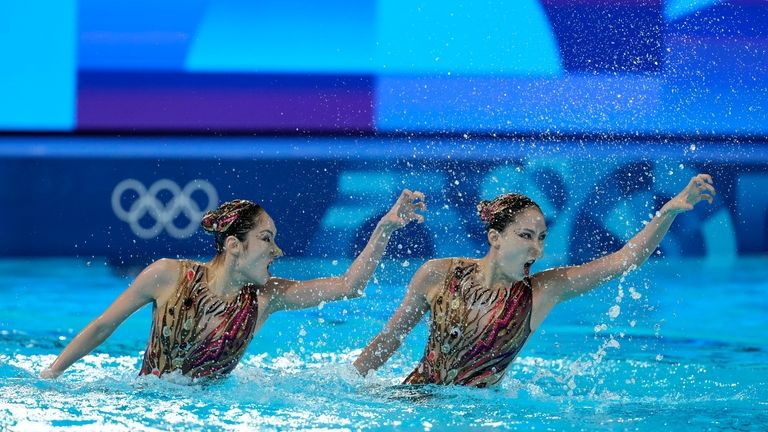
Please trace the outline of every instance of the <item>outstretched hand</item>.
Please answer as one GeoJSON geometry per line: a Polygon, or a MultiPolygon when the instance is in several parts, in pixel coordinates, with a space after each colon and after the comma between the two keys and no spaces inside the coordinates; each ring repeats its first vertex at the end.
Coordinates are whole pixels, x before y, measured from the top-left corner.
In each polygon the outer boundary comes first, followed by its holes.
{"type": "Polygon", "coordinates": [[[711,204],[716,193],[711,176],[707,174],[698,174],[692,178],[686,187],[677,195],[664,205],[662,209],[662,213],[668,213],[674,215],[693,209],[695,205],[704,200],[711,204]]]}
{"type": "Polygon", "coordinates": [[[385,227],[395,230],[400,228],[415,220],[419,223],[424,222],[424,216],[416,211],[426,211],[425,197],[423,193],[418,191],[411,191],[405,188],[391,209],[385,214],[380,223],[385,227]]]}
{"type": "Polygon", "coordinates": [[[55,372],[48,368],[45,368],[40,374],[40,378],[45,379],[54,379],[61,375],[61,372],[55,372]]]}

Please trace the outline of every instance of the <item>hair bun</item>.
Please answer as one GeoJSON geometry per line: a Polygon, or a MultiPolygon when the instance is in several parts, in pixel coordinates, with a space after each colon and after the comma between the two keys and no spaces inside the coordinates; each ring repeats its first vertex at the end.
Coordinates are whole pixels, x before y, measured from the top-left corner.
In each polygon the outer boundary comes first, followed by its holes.
{"type": "Polygon", "coordinates": [[[492,201],[482,200],[477,206],[477,210],[479,217],[482,222],[489,223],[493,215],[491,209],[492,205],[492,201]]]}
{"type": "Polygon", "coordinates": [[[259,206],[250,201],[241,199],[236,199],[223,204],[217,209],[206,212],[201,221],[201,227],[207,232],[216,234],[227,232],[232,225],[239,219],[244,210],[249,209],[261,210],[259,206]]]}
{"type": "Polygon", "coordinates": [[[484,200],[479,203],[477,207],[478,213],[481,221],[485,223],[487,229],[492,228],[501,230],[509,223],[514,220],[517,214],[523,210],[532,206],[541,209],[538,205],[528,197],[524,195],[516,193],[508,193],[498,196],[491,201],[484,200]]]}
{"type": "Polygon", "coordinates": [[[205,213],[201,221],[201,226],[204,231],[211,233],[216,233],[218,226],[217,222],[218,216],[218,212],[214,210],[205,213]]]}

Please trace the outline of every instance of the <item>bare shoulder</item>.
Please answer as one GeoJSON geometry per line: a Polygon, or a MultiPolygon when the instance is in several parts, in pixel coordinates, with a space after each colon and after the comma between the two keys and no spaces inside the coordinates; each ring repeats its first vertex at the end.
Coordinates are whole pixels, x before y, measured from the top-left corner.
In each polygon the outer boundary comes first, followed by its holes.
{"type": "Polygon", "coordinates": [[[279,295],[285,292],[289,288],[299,282],[298,281],[282,278],[272,277],[262,286],[259,286],[258,289],[259,293],[269,296],[279,295]]]}
{"type": "Polygon", "coordinates": [[[409,288],[421,294],[426,298],[430,298],[432,292],[442,286],[451,267],[453,262],[453,258],[442,258],[427,261],[422,265],[413,277],[409,288]]]}
{"type": "Polygon", "coordinates": [[[564,267],[556,267],[539,272],[530,277],[531,288],[535,296],[542,298],[551,298],[552,301],[556,301],[559,296],[559,291],[572,277],[569,273],[574,267],[566,266],[564,267]]]}
{"type": "Polygon", "coordinates": [[[152,263],[143,270],[137,277],[134,283],[141,290],[155,298],[162,297],[165,292],[174,288],[181,272],[183,263],[179,260],[163,258],[152,263]]]}
{"type": "Polygon", "coordinates": [[[262,310],[266,317],[276,311],[286,309],[286,299],[291,296],[289,289],[296,286],[300,281],[275,277],[271,277],[263,286],[256,286],[256,290],[264,303],[259,306],[264,308],[262,310]]]}
{"type": "Polygon", "coordinates": [[[559,270],[559,268],[554,268],[552,269],[547,269],[536,273],[530,276],[529,279],[531,286],[533,290],[540,290],[545,289],[547,285],[549,280],[554,276],[555,272],[559,270]]]}
{"type": "Polygon", "coordinates": [[[442,258],[436,259],[429,260],[423,264],[416,274],[429,281],[436,280],[440,280],[444,279],[446,274],[450,269],[453,262],[453,258],[442,258]]]}
{"type": "Polygon", "coordinates": [[[531,280],[536,282],[540,285],[544,286],[552,283],[556,283],[563,279],[573,278],[577,276],[578,270],[584,267],[583,265],[565,265],[567,266],[554,267],[538,272],[531,276],[531,280]]]}
{"type": "Polygon", "coordinates": [[[269,306],[268,309],[281,303],[282,299],[290,295],[288,290],[302,282],[300,281],[276,277],[272,277],[262,286],[257,286],[256,289],[259,294],[265,298],[269,306]]]}
{"type": "Polygon", "coordinates": [[[163,258],[152,263],[142,271],[141,275],[146,275],[156,279],[161,279],[166,280],[171,279],[176,280],[182,268],[182,260],[163,258]]]}

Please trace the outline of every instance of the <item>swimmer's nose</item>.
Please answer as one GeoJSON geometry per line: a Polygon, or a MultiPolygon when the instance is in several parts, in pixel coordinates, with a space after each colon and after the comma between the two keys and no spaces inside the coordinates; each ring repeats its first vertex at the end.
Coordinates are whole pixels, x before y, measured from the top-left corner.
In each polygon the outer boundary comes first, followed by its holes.
{"type": "Polygon", "coordinates": [[[542,257],[543,255],[543,244],[541,243],[537,243],[533,246],[534,258],[534,259],[538,259],[542,257]]]}
{"type": "Polygon", "coordinates": [[[275,244],[274,245],[274,249],[273,247],[272,255],[276,258],[284,256],[284,254],[281,248],[275,244]]]}

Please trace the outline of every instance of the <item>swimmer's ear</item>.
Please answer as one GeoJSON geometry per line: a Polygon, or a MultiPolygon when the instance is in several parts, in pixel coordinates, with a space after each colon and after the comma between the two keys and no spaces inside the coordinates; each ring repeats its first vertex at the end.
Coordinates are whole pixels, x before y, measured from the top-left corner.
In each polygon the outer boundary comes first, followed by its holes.
{"type": "Polygon", "coordinates": [[[225,250],[237,256],[242,250],[242,242],[234,236],[228,236],[225,240],[225,250]]]}
{"type": "Polygon", "coordinates": [[[487,232],[487,236],[488,242],[491,247],[498,247],[500,236],[501,236],[499,232],[495,229],[491,229],[487,232]]]}

